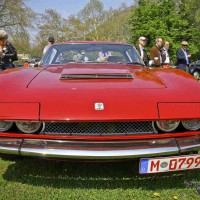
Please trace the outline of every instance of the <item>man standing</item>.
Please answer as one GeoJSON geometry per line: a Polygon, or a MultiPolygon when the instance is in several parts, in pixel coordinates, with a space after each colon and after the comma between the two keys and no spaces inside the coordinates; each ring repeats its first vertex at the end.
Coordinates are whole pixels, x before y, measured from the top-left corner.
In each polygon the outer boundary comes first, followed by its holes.
{"type": "Polygon", "coordinates": [[[54,41],[54,37],[50,36],[48,39],[48,45],[45,46],[43,51],[43,55],[44,55],[52,44],[54,44],[55,40],[54,41]]]}
{"type": "Polygon", "coordinates": [[[184,71],[187,71],[188,69],[188,68],[190,61],[191,55],[187,49],[188,47],[188,42],[186,41],[182,41],[182,48],[178,50],[176,54],[177,58],[177,62],[176,64],[178,69],[180,69],[184,71]]]}
{"type": "Polygon", "coordinates": [[[145,48],[144,48],[147,42],[147,38],[142,36],[141,36],[138,41],[139,43],[136,47],[136,48],[145,64],[147,67],[148,62],[148,58],[145,48]]]}
{"type": "Polygon", "coordinates": [[[156,42],[154,46],[150,49],[150,58],[149,65],[152,66],[157,67],[161,67],[162,61],[161,49],[163,40],[161,39],[163,38],[157,38],[155,42],[156,42]]]}
{"type": "Polygon", "coordinates": [[[165,41],[162,51],[162,64],[163,68],[169,68],[170,67],[170,63],[169,50],[169,42],[167,41],[165,41]]]}

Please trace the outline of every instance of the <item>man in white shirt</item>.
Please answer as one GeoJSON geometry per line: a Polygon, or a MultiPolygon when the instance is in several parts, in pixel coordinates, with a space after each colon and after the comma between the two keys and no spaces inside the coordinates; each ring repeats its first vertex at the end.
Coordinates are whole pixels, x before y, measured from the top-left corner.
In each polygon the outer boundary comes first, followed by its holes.
{"type": "Polygon", "coordinates": [[[52,44],[54,44],[55,40],[54,41],[54,37],[50,36],[48,39],[48,45],[45,46],[43,51],[43,55],[44,55],[52,44]]]}
{"type": "Polygon", "coordinates": [[[146,51],[144,47],[146,46],[147,42],[147,38],[142,36],[138,39],[138,43],[139,43],[136,47],[137,50],[145,64],[146,66],[148,62],[148,57],[146,51]]]}
{"type": "Polygon", "coordinates": [[[167,41],[165,41],[162,51],[162,61],[163,63],[162,64],[163,68],[170,68],[170,64],[169,49],[169,42],[167,41]]]}

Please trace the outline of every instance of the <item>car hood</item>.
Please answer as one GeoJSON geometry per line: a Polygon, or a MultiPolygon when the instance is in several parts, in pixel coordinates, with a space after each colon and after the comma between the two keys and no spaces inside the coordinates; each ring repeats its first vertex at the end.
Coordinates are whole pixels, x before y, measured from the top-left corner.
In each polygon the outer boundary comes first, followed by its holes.
{"type": "Polygon", "coordinates": [[[96,64],[69,64],[65,66],[57,66],[27,69],[18,69],[10,70],[0,73],[0,84],[5,85],[4,89],[0,98],[0,102],[5,112],[1,112],[0,118],[5,119],[6,114],[8,119],[33,119],[33,117],[27,118],[26,112],[30,116],[34,115],[34,120],[53,121],[83,121],[136,120],[153,120],[158,119],[162,115],[165,119],[165,114],[159,113],[159,108],[164,112],[177,108],[176,104],[173,104],[172,109],[168,105],[168,103],[178,103],[182,102],[187,103],[196,102],[200,102],[199,92],[200,90],[200,84],[190,75],[179,70],[163,69],[151,69],[135,66],[128,66],[120,64],[96,64]],[[158,103],[167,103],[162,105],[158,103]],[[8,109],[10,112],[8,116],[8,109]]]}
{"type": "Polygon", "coordinates": [[[153,89],[166,88],[166,84],[157,76],[141,68],[132,69],[134,68],[128,68],[124,65],[119,65],[121,66],[117,68],[115,64],[79,64],[68,64],[67,67],[60,66],[54,67],[48,67],[45,69],[34,78],[28,86],[28,88],[56,88],[61,89],[59,88],[71,89],[75,87],[78,89],[88,88],[92,89],[93,88],[97,89],[108,88],[117,88],[121,87],[126,88],[135,88],[146,89],[150,88],[153,89]]]}

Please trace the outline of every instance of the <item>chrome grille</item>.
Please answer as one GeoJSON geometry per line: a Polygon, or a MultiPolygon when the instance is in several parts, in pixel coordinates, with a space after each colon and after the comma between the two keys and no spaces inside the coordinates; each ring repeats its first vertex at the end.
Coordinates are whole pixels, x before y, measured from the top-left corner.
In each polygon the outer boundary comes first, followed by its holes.
{"type": "Polygon", "coordinates": [[[71,135],[126,135],[143,134],[147,134],[154,133],[154,130],[151,121],[141,121],[139,122],[58,122],[60,123],[54,122],[49,122],[45,123],[45,128],[43,131],[44,134],[50,134],[71,135]]]}

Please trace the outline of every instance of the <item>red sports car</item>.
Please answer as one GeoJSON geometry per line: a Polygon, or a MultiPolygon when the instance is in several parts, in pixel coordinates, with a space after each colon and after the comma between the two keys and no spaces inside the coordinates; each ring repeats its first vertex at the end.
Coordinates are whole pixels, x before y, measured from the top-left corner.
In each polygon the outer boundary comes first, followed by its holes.
{"type": "Polygon", "coordinates": [[[139,171],[141,174],[200,168],[200,156],[198,152],[200,148],[200,84],[188,73],[176,69],[146,68],[136,49],[131,45],[120,43],[89,41],[91,42],[76,42],[58,43],[51,46],[37,68],[17,68],[4,71],[0,73],[1,94],[0,99],[0,153],[13,154],[24,156],[34,156],[51,158],[95,160],[134,159],[140,159],[139,171]]]}

